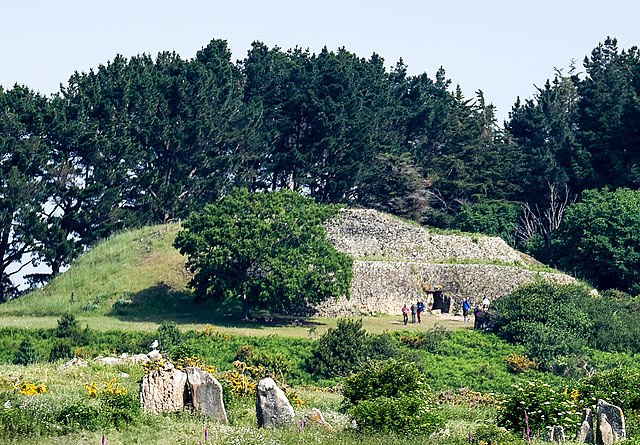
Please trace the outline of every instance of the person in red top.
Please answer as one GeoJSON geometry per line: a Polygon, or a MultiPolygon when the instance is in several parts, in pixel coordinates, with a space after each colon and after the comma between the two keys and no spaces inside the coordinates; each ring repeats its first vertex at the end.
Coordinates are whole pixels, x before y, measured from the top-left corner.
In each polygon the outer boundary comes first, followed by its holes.
{"type": "Polygon", "coordinates": [[[404,324],[406,325],[408,322],[408,314],[409,310],[406,304],[407,303],[405,303],[402,309],[403,319],[404,324]]]}

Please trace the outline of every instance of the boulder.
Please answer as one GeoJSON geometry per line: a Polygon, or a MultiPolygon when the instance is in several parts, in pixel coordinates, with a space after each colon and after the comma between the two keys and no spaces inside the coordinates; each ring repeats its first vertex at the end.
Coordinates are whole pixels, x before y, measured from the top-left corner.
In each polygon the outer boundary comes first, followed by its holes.
{"type": "Polygon", "coordinates": [[[304,424],[306,426],[319,426],[329,431],[333,431],[333,427],[327,422],[325,420],[321,411],[317,408],[313,408],[308,412],[307,412],[303,418],[304,424]]]}
{"type": "Polygon", "coordinates": [[[562,426],[556,426],[549,426],[546,428],[546,432],[545,436],[543,440],[546,442],[558,443],[562,443],[566,441],[564,430],[562,426]]]}
{"type": "Polygon", "coordinates": [[[574,440],[579,443],[585,443],[594,444],[593,414],[592,410],[588,408],[584,408],[582,414],[581,424],[577,432],[574,440]]]}
{"type": "Polygon", "coordinates": [[[223,392],[221,384],[209,373],[201,369],[193,367],[189,367],[185,369],[192,402],[194,410],[200,414],[218,422],[227,422],[227,416],[223,400],[223,392]]]}
{"type": "Polygon", "coordinates": [[[259,381],[256,390],[256,412],[257,422],[259,427],[278,427],[288,425],[293,423],[295,415],[294,411],[285,394],[277,385],[272,378],[266,378],[259,381]]]}
{"type": "Polygon", "coordinates": [[[77,357],[57,367],[58,372],[59,371],[65,371],[72,368],[77,367],[85,367],[88,365],[87,361],[77,357]]]}
{"type": "Polygon", "coordinates": [[[626,438],[626,429],[624,416],[620,407],[610,404],[605,401],[600,399],[597,403],[596,408],[597,425],[596,436],[596,443],[599,445],[610,445],[626,438]]]}
{"type": "Polygon", "coordinates": [[[171,412],[183,410],[185,404],[187,375],[183,372],[175,368],[170,363],[161,368],[153,371],[143,377],[140,387],[140,400],[143,411],[158,414],[164,412],[171,412]]]}

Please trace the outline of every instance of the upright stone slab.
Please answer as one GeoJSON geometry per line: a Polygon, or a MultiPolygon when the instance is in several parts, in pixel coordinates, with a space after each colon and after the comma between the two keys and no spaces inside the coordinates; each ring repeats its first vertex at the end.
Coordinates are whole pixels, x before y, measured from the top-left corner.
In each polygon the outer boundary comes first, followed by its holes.
{"type": "Polygon", "coordinates": [[[562,426],[556,426],[548,426],[546,429],[546,434],[543,440],[546,442],[559,443],[564,443],[566,440],[564,430],[562,426]]]}
{"type": "Polygon", "coordinates": [[[610,404],[605,401],[600,399],[597,403],[596,410],[597,423],[596,438],[596,444],[601,445],[610,445],[621,440],[626,438],[626,427],[623,413],[620,407],[610,404]]]}
{"type": "Polygon", "coordinates": [[[582,414],[581,425],[576,434],[575,441],[579,443],[584,443],[593,444],[594,442],[593,411],[589,408],[584,408],[582,414]]]}
{"type": "Polygon", "coordinates": [[[140,388],[140,400],[143,411],[155,414],[166,412],[171,412],[183,410],[185,402],[185,393],[187,378],[187,374],[175,368],[170,363],[161,368],[153,371],[143,377],[140,388]]]}
{"type": "Polygon", "coordinates": [[[202,415],[207,417],[215,421],[227,423],[227,416],[223,400],[223,392],[221,384],[209,373],[201,369],[193,367],[187,367],[185,370],[190,391],[194,410],[202,415]]]}
{"type": "Polygon", "coordinates": [[[278,427],[288,425],[293,423],[295,415],[293,408],[289,402],[284,392],[280,389],[272,378],[261,379],[256,388],[256,414],[258,426],[263,427],[278,427]]]}

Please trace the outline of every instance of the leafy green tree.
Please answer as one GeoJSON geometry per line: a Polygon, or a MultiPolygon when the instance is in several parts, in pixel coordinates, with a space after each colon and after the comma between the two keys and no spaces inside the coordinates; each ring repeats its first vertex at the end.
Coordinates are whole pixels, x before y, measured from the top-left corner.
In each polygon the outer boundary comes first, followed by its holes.
{"type": "Polygon", "coordinates": [[[233,189],[216,203],[205,206],[202,211],[193,213],[184,223],[184,230],[178,234],[175,244],[182,254],[188,255],[187,266],[194,275],[190,283],[198,299],[212,299],[218,301],[237,298],[243,302],[242,316],[248,317],[251,308],[285,312],[304,310],[309,305],[331,298],[349,294],[352,260],[347,255],[340,253],[327,241],[322,222],[336,214],[338,207],[318,205],[313,200],[292,192],[251,193],[245,189],[233,189]]]}
{"type": "Polygon", "coordinates": [[[622,188],[614,191],[604,190],[588,190],[584,192],[579,202],[571,205],[567,208],[562,224],[556,233],[555,245],[559,264],[564,270],[571,272],[591,282],[600,289],[616,288],[635,294],[640,294],[640,191],[622,188]]]}

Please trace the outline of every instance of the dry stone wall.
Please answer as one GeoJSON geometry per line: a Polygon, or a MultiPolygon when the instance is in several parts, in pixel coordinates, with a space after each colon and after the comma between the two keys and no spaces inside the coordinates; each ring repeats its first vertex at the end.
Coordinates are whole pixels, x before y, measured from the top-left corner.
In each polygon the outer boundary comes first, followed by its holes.
{"type": "Polygon", "coordinates": [[[327,301],[316,307],[317,314],[326,316],[366,315],[380,313],[397,314],[404,304],[423,299],[429,308],[428,295],[422,289],[423,284],[442,289],[454,301],[454,308],[458,306],[464,298],[469,298],[472,304],[478,303],[486,296],[492,300],[505,295],[521,285],[539,280],[567,283],[575,281],[572,277],[559,273],[541,272],[528,269],[535,261],[511,248],[500,238],[493,237],[433,234],[418,226],[373,210],[343,210],[337,219],[327,224],[327,235],[337,249],[354,257],[353,276],[350,299],[343,298],[327,301]],[[483,264],[493,262],[500,264],[483,264]]]}

